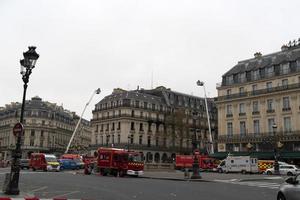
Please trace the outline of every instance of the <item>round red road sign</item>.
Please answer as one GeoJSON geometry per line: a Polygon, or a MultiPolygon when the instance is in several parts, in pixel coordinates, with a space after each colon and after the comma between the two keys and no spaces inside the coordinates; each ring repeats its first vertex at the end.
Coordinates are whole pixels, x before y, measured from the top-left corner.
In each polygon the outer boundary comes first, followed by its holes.
{"type": "Polygon", "coordinates": [[[23,127],[22,123],[18,122],[20,123],[15,124],[15,126],[13,128],[13,133],[16,137],[22,134],[23,132],[23,127]]]}

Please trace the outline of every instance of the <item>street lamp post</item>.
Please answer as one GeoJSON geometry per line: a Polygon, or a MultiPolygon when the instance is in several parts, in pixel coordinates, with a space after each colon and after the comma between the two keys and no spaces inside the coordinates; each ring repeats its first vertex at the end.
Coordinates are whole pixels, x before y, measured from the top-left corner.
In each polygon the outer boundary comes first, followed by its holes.
{"type": "Polygon", "coordinates": [[[274,174],[279,175],[279,169],[278,156],[277,141],[277,136],[276,129],[277,131],[277,126],[275,123],[272,125],[274,137],[274,161],[275,159],[274,164],[274,174]]]}
{"type": "MultiPolygon", "coordinates": [[[[201,177],[199,173],[199,164],[198,155],[200,152],[198,150],[198,145],[197,147],[198,142],[197,141],[197,134],[196,123],[196,119],[193,119],[194,129],[194,133],[192,139],[192,143],[193,157],[194,155],[192,167],[193,169],[193,173],[191,177],[191,179],[200,179],[201,177]]],[[[194,116],[194,113],[193,114],[194,116]]]]}
{"type": "MultiPolygon", "coordinates": [[[[24,132],[22,129],[22,133],[16,135],[16,147],[14,152],[13,153],[13,158],[11,167],[11,171],[9,175],[9,179],[4,192],[9,195],[17,195],[19,194],[19,190],[18,186],[19,182],[20,166],[20,158],[22,157],[21,144],[21,139],[24,132]]],[[[22,76],[22,79],[24,83],[23,88],[24,88],[23,93],[23,98],[22,102],[20,118],[20,123],[23,124],[24,114],[25,105],[26,93],[30,75],[32,72],[32,70],[35,66],[36,62],[40,55],[35,52],[36,47],[32,46],[30,46],[28,51],[23,53],[24,59],[20,60],[21,67],[21,71],[20,72],[22,76]]]]}
{"type": "Polygon", "coordinates": [[[203,81],[198,80],[197,82],[196,82],[198,86],[203,86],[204,92],[205,102],[206,110],[207,120],[209,131],[210,152],[212,155],[214,152],[214,147],[212,137],[211,127],[210,123],[210,119],[208,109],[207,97],[206,92],[205,86],[203,81]]]}
{"type": "Polygon", "coordinates": [[[89,100],[86,104],[81,115],[79,120],[78,121],[73,133],[67,147],[65,151],[65,154],[68,153],[69,149],[75,135],[81,121],[84,113],[87,107],[90,103],[95,94],[100,94],[101,91],[99,87],[97,90],[96,88],[95,92],[94,90],[89,100]]]}

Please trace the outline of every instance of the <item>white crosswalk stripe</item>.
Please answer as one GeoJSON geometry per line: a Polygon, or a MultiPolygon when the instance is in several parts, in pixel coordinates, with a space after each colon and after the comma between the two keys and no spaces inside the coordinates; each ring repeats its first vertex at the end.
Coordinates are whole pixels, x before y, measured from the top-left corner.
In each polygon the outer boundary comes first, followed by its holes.
{"type": "Polygon", "coordinates": [[[239,185],[254,187],[259,187],[271,189],[279,189],[280,185],[279,183],[266,182],[252,181],[243,181],[233,180],[235,181],[231,180],[213,180],[217,182],[218,182],[234,184],[239,185]]]}

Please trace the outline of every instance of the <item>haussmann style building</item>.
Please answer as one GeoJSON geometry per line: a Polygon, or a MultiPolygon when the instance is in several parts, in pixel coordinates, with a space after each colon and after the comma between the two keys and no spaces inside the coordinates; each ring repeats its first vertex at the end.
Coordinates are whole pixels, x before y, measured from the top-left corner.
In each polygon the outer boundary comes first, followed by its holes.
{"type": "Polygon", "coordinates": [[[263,159],[274,159],[274,152],[278,152],[280,159],[299,162],[300,154],[300,47],[299,42],[293,42],[282,46],[281,51],[266,55],[259,53],[255,53],[254,57],[246,60],[240,61],[222,77],[222,83],[217,85],[218,97],[216,102],[218,110],[218,151],[226,153],[231,152],[249,152],[263,159]]]}
{"type": "MultiPolygon", "coordinates": [[[[205,149],[209,140],[208,126],[204,98],[194,96],[176,92],[162,86],[154,89],[147,90],[143,89],[131,90],[116,89],[109,95],[96,104],[93,113],[93,119],[91,120],[92,130],[92,141],[91,150],[94,151],[100,147],[113,147],[134,150],[143,153],[144,157],[146,163],[161,163],[172,162],[176,154],[192,154],[192,140],[197,141],[199,149],[205,149]]],[[[213,138],[216,138],[217,132],[217,111],[213,99],[208,98],[208,108],[209,112],[213,138]]]]}
{"type": "MultiPolygon", "coordinates": [[[[62,106],[58,106],[57,104],[44,101],[39,97],[34,97],[30,100],[26,100],[23,125],[25,130],[24,135],[22,138],[22,157],[25,158],[32,152],[38,152],[53,153],[59,155],[64,152],[74,130],[79,118],[75,113],[64,109],[62,106]]],[[[4,160],[9,159],[11,155],[11,151],[15,149],[16,139],[12,130],[14,126],[20,119],[21,107],[21,103],[14,103],[8,104],[4,107],[0,107],[0,160],[4,160]]],[[[91,130],[89,121],[82,119],[82,120],[78,129],[70,150],[74,152],[84,152],[91,142],[91,130]]]]}

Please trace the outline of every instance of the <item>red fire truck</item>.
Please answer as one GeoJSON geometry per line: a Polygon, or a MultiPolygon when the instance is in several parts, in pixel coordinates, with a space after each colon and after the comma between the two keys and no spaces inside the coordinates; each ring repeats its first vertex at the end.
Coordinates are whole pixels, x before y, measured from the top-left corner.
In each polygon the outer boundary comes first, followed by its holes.
{"type": "Polygon", "coordinates": [[[140,153],[132,151],[127,152],[129,151],[123,149],[111,148],[104,148],[102,147],[98,149],[97,154],[97,158],[96,163],[101,175],[105,176],[109,174],[114,176],[118,176],[122,177],[126,175],[138,176],[143,174],[144,166],[144,164],[142,160],[142,156],[140,153]]]}
{"type": "MultiPolygon", "coordinates": [[[[216,159],[210,157],[206,155],[199,155],[201,154],[197,155],[197,156],[199,164],[199,168],[203,170],[211,171],[217,168],[218,163],[217,165],[216,159]]],[[[194,155],[176,155],[176,161],[175,168],[179,170],[186,169],[184,168],[191,169],[192,169],[192,165],[194,161],[194,155]]]]}

